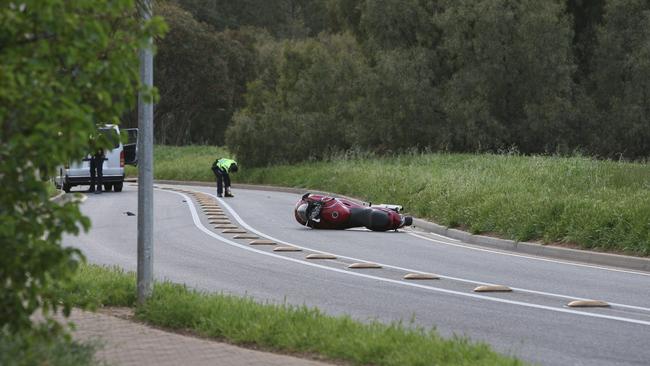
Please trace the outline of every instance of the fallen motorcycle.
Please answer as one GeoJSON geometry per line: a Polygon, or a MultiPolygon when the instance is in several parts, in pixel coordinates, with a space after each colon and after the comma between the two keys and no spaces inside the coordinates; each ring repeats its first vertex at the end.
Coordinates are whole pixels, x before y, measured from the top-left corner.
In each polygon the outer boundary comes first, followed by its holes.
{"type": "Polygon", "coordinates": [[[317,229],[345,229],[357,227],[365,227],[374,231],[396,230],[403,227],[412,225],[413,219],[409,216],[400,215],[402,207],[398,205],[363,205],[347,199],[307,193],[296,203],[294,210],[294,216],[300,224],[317,229]]]}

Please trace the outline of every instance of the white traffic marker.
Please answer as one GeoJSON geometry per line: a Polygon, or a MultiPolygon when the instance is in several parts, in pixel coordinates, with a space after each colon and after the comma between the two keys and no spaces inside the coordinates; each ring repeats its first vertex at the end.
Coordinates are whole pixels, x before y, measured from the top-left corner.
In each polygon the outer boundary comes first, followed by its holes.
{"type": "Polygon", "coordinates": [[[278,246],[273,249],[273,251],[280,252],[295,252],[302,251],[302,249],[294,246],[278,246]]]}
{"type": "Polygon", "coordinates": [[[337,259],[337,257],[333,255],[320,253],[313,253],[315,254],[310,254],[305,257],[307,259],[337,259]]]}
{"type": "Polygon", "coordinates": [[[472,291],[477,292],[512,292],[512,289],[506,286],[500,285],[483,285],[477,287],[472,291]]]}
{"type": "Polygon", "coordinates": [[[440,277],[434,274],[428,273],[409,273],[404,276],[403,279],[410,280],[427,280],[440,279],[440,277]]]}
{"type": "Polygon", "coordinates": [[[606,302],[598,300],[576,300],[578,301],[573,301],[567,304],[568,307],[609,307],[610,305],[606,302]]]}

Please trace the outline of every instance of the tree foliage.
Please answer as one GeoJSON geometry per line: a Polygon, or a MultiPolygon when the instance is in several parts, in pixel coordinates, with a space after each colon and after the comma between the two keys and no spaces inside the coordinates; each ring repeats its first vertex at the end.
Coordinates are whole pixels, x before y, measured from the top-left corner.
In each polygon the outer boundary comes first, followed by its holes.
{"type": "MultiPolygon", "coordinates": [[[[11,332],[31,328],[30,315],[39,308],[48,314],[62,306],[52,292],[53,286],[71,276],[81,256],[78,250],[60,247],[62,233],[75,233],[90,226],[90,222],[80,214],[76,203],[56,204],[48,200],[47,177],[54,174],[57,166],[89,153],[89,138],[98,123],[116,122],[123,111],[132,106],[136,98],[138,71],[138,49],[148,36],[160,34],[163,25],[157,18],[143,27],[137,17],[133,1],[103,2],[90,1],[34,0],[11,3],[4,2],[0,10],[0,184],[0,281],[0,327],[11,332]]],[[[62,304],[65,311],[69,310],[67,304],[62,304]]]]}
{"type": "Polygon", "coordinates": [[[444,46],[452,62],[452,75],[444,87],[444,97],[445,110],[456,129],[456,145],[458,150],[492,150],[516,145],[522,152],[538,152],[553,149],[563,142],[559,139],[563,134],[563,117],[569,109],[572,84],[573,61],[571,51],[572,31],[560,3],[549,1],[521,0],[516,2],[507,0],[451,1],[444,11],[437,16],[440,28],[444,29],[444,46]]]}
{"type": "Polygon", "coordinates": [[[160,99],[155,109],[155,138],[158,143],[175,145],[196,143],[203,144],[208,142],[222,144],[224,133],[234,111],[243,105],[243,96],[246,84],[254,73],[254,51],[252,47],[252,40],[246,33],[238,31],[217,32],[208,24],[199,22],[188,12],[171,3],[163,3],[156,7],[155,12],[166,19],[170,29],[167,35],[157,41],[158,51],[155,61],[154,82],[160,93],[160,99]]]}
{"type": "MultiPolygon", "coordinates": [[[[513,148],[525,153],[570,153],[576,150],[603,157],[647,158],[650,131],[645,90],[650,35],[647,31],[647,3],[639,0],[457,0],[244,0],[240,1],[174,0],[194,17],[218,31],[234,29],[247,35],[255,50],[250,59],[234,57],[228,65],[244,62],[246,76],[237,89],[229,88],[230,77],[223,77],[220,87],[214,87],[220,97],[245,93],[242,104],[234,103],[231,110],[239,113],[213,113],[197,122],[209,143],[221,143],[223,128],[212,128],[232,123],[226,139],[232,149],[260,164],[318,158],[336,150],[351,148],[385,153],[399,150],[496,151],[513,148]],[[295,152],[295,142],[284,144],[283,138],[311,139],[311,147],[295,152]],[[346,39],[345,46],[332,51],[332,41],[346,39]],[[312,136],[336,130],[337,139],[312,136]],[[254,157],[258,150],[266,153],[254,157]]],[[[185,117],[176,116],[163,124],[172,131],[186,132],[185,117]]],[[[169,57],[183,58],[175,45],[169,57]]],[[[224,75],[215,63],[215,74],[224,75]]]]}
{"type": "Polygon", "coordinates": [[[597,28],[597,46],[594,57],[591,76],[592,94],[595,105],[595,116],[598,120],[597,129],[597,139],[592,142],[592,150],[604,156],[620,155],[625,156],[648,156],[650,149],[650,3],[642,0],[609,0],[605,6],[604,23],[597,28]]]}
{"type": "Polygon", "coordinates": [[[187,0],[173,0],[179,5],[190,12],[198,20],[210,25],[219,31],[227,29],[238,29],[245,27],[263,28],[275,36],[282,38],[301,38],[318,35],[325,28],[327,20],[326,4],[325,0],[187,0]]]}
{"type": "Polygon", "coordinates": [[[347,132],[352,121],[351,102],[361,92],[356,82],[364,72],[366,66],[352,37],[348,35],[322,36],[317,40],[311,40],[279,43],[274,53],[278,63],[268,65],[273,69],[263,72],[276,78],[266,82],[260,80],[250,84],[247,98],[249,106],[236,115],[234,124],[227,132],[227,142],[240,159],[251,165],[267,164],[270,160],[290,162],[322,158],[332,151],[349,149],[351,145],[347,132]]]}

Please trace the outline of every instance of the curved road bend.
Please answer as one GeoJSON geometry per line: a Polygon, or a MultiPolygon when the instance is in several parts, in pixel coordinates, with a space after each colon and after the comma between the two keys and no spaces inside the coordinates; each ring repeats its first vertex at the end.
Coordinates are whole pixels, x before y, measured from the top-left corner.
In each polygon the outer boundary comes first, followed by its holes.
{"type": "MultiPolygon", "coordinates": [[[[300,196],[295,194],[238,189],[235,198],[218,201],[234,224],[258,235],[303,248],[302,252],[273,252],[271,246],[249,246],[249,240],[239,239],[213,228],[194,197],[181,191],[155,190],[154,265],[156,277],[207,290],[254,297],[260,300],[314,306],[332,315],[347,314],[361,320],[376,319],[386,322],[402,320],[426,327],[434,327],[444,336],[460,335],[488,343],[497,351],[543,365],[650,365],[650,273],[571,263],[484,249],[432,234],[412,231],[377,233],[364,230],[319,231],[301,227],[293,218],[291,209],[300,196]],[[610,308],[567,308],[566,303],[577,299],[594,299],[610,302],[610,308]],[[499,284],[511,287],[514,291],[507,293],[478,293],[471,291],[481,284],[499,284]],[[436,273],[441,279],[410,281],[402,279],[409,272],[436,273]],[[318,251],[338,255],[337,260],[307,260],[304,256],[318,251]],[[372,262],[382,264],[382,269],[347,269],[352,262],[372,262]]],[[[67,236],[63,243],[81,248],[90,262],[120,266],[129,270],[136,270],[137,218],[125,212],[137,213],[137,188],[128,184],[123,192],[88,196],[81,210],[92,219],[93,228],[78,237],[67,236]]],[[[216,189],[209,187],[164,186],[214,194],[216,189]]]]}

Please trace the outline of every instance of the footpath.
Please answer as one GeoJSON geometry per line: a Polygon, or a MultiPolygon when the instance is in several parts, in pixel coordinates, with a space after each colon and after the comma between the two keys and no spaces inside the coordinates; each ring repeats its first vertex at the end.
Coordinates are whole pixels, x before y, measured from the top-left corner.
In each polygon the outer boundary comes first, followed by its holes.
{"type": "Polygon", "coordinates": [[[206,365],[233,366],[248,365],[325,366],[330,364],[317,361],[243,348],[220,342],[165,331],[128,319],[131,315],[131,309],[109,309],[98,312],[90,312],[74,309],[68,320],[75,323],[75,329],[72,334],[74,339],[83,342],[90,342],[97,345],[97,351],[95,355],[97,362],[115,366],[128,366],[132,365],[147,366],[187,365],[200,366],[206,365]]]}

